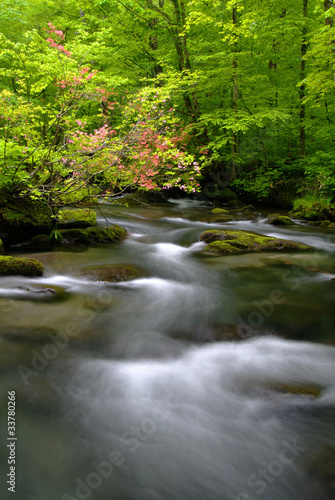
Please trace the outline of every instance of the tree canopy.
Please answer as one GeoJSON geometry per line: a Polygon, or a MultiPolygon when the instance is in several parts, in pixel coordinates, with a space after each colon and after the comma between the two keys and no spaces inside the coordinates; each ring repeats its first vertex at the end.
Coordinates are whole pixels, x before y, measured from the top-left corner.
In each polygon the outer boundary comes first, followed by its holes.
{"type": "Polygon", "coordinates": [[[246,1],[188,0],[36,0],[3,0],[0,21],[1,44],[0,53],[0,189],[10,190],[35,198],[43,198],[51,205],[59,206],[101,193],[114,194],[137,187],[146,190],[158,190],[176,187],[190,193],[198,191],[210,179],[214,181],[218,193],[228,186],[241,195],[247,194],[259,200],[307,192],[333,197],[335,189],[334,121],[335,117],[335,52],[334,3],[329,0],[246,1]]]}

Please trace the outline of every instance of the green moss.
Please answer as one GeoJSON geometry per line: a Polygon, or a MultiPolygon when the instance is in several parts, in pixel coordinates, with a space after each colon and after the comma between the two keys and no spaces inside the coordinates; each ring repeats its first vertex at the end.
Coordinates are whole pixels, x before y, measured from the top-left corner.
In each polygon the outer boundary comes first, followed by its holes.
{"type": "Polygon", "coordinates": [[[287,240],[265,236],[255,233],[245,231],[231,230],[210,230],[200,234],[200,240],[209,243],[205,249],[206,251],[227,255],[233,255],[252,252],[259,252],[297,250],[306,250],[310,248],[306,245],[299,243],[287,240]]]}
{"type": "Polygon", "coordinates": [[[224,209],[219,208],[215,208],[211,210],[211,213],[216,214],[225,214],[229,215],[229,211],[224,209]]]}
{"type": "Polygon", "coordinates": [[[59,231],[63,239],[62,243],[67,244],[90,244],[99,243],[118,242],[124,240],[126,237],[127,233],[125,229],[117,225],[114,225],[107,228],[90,227],[85,229],[64,229],[59,231]]]}
{"type": "Polygon", "coordinates": [[[51,231],[52,225],[52,215],[51,211],[43,201],[33,200],[26,198],[10,199],[5,205],[0,205],[0,227],[4,232],[9,233],[9,240],[12,242],[26,241],[37,234],[47,234],[51,231]]]}
{"type": "Polygon", "coordinates": [[[278,214],[272,214],[268,216],[268,223],[274,225],[293,225],[295,224],[291,219],[290,217],[278,214]]]}
{"type": "Polygon", "coordinates": [[[305,196],[304,198],[296,199],[293,204],[293,211],[290,213],[294,216],[314,221],[320,221],[328,219],[335,222],[335,209],[331,202],[331,198],[325,198],[314,196],[305,196]]]}
{"type": "Polygon", "coordinates": [[[83,228],[97,225],[97,221],[96,214],[93,210],[89,209],[77,209],[65,210],[59,210],[58,217],[58,228],[83,228]]]}
{"type": "Polygon", "coordinates": [[[42,263],[37,260],[33,259],[25,258],[19,258],[8,256],[0,256],[0,276],[19,275],[32,277],[37,276],[43,276],[43,267],[42,263]]]}

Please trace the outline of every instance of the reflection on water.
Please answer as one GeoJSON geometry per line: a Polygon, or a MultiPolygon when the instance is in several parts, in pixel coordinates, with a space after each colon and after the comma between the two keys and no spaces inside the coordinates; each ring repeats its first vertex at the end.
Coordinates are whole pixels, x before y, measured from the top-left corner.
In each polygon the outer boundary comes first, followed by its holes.
{"type": "MultiPolygon", "coordinates": [[[[16,499],[21,500],[111,500],[302,500],[331,500],[334,496],[335,348],[325,344],[333,342],[335,293],[331,273],[335,274],[334,239],[329,233],[298,226],[275,230],[275,235],[305,242],[315,247],[315,253],[307,254],[249,255],[234,257],[214,257],[202,253],[205,244],[196,241],[206,227],[228,227],[274,234],[273,227],[265,224],[264,220],[211,223],[208,207],[172,203],[163,209],[104,207],[105,217],[126,227],[130,234],[123,244],[94,248],[79,253],[61,252],[40,255],[46,266],[45,277],[36,279],[4,278],[0,280],[1,345],[2,400],[6,401],[7,390],[17,390],[18,465],[16,499]],[[127,282],[109,283],[78,277],[78,271],[90,264],[138,264],[145,276],[127,282]],[[242,332],[246,324],[262,335],[239,342],[204,342],[212,339],[211,332],[237,324],[242,332]],[[68,295],[60,301],[36,301],[31,290],[32,285],[61,287],[68,295]],[[263,335],[270,331],[280,336],[263,335]]],[[[6,449],[0,454],[3,476],[7,473],[7,453],[6,449]]],[[[5,488],[2,498],[11,498],[5,488]]],[[[6,419],[5,405],[0,418],[6,419]]]]}

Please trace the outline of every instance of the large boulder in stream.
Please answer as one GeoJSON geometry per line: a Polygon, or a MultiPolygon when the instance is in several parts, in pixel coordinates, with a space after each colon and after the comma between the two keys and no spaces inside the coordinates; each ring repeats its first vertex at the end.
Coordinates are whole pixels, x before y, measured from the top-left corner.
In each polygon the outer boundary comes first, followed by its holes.
{"type": "Polygon", "coordinates": [[[43,276],[43,267],[42,263],[37,260],[29,258],[20,258],[8,256],[0,256],[0,276],[7,276],[18,275],[32,277],[43,276]]]}
{"type": "Polygon", "coordinates": [[[211,210],[211,214],[216,217],[212,219],[211,222],[226,222],[233,221],[234,219],[230,214],[228,210],[220,208],[215,208],[211,210]]]}
{"type": "Polygon", "coordinates": [[[278,214],[270,214],[268,217],[267,221],[269,224],[276,225],[282,225],[286,226],[291,225],[295,225],[295,224],[290,217],[278,214]]]}
{"type": "Polygon", "coordinates": [[[301,243],[267,236],[252,232],[237,230],[210,230],[203,232],[200,236],[200,240],[209,244],[205,247],[206,251],[218,254],[227,255],[233,255],[254,252],[271,252],[297,250],[309,250],[311,247],[301,243]]]}

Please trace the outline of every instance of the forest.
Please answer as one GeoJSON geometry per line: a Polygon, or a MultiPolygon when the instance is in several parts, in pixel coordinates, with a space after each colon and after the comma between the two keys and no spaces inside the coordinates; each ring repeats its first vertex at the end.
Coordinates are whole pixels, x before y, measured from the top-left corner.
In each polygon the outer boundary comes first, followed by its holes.
{"type": "Polygon", "coordinates": [[[101,196],[108,198],[135,190],[186,193],[224,202],[236,196],[251,202],[290,207],[298,200],[330,208],[335,194],[335,133],[335,30],[333,20],[335,6],[331,0],[229,0],[43,0],[2,0],[0,19],[0,190],[3,198],[14,195],[31,200],[41,200],[54,209],[101,196]]]}
{"type": "Polygon", "coordinates": [[[0,426],[4,444],[0,450],[0,500],[39,500],[335,500],[335,0],[0,0],[0,400],[0,426]]]}

